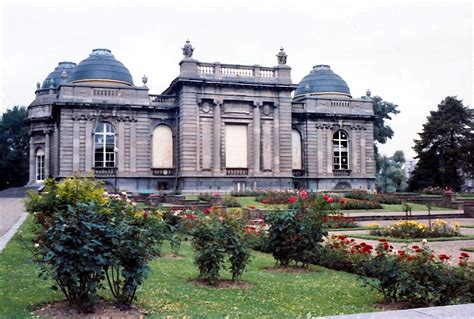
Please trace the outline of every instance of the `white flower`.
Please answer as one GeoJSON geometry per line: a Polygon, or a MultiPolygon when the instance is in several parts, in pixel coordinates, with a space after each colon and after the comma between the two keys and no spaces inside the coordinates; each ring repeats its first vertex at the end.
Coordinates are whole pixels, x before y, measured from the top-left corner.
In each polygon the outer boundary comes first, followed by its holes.
{"type": "Polygon", "coordinates": [[[35,242],[34,247],[38,248],[40,246],[37,242],[36,244],[35,242]]]}
{"type": "Polygon", "coordinates": [[[425,239],[423,239],[422,242],[422,244],[426,244],[429,242],[425,239]]]}

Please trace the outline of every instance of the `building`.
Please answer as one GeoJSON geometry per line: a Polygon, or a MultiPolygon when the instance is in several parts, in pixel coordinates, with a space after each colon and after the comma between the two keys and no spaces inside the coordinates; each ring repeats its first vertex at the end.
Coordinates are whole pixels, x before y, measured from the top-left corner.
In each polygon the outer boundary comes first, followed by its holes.
{"type": "Polygon", "coordinates": [[[42,84],[37,84],[36,97],[29,107],[28,120],[30,127],[30,184],[40,183],[48,176],[62,178],[76,174],[91,175],[104,180],[110,187],[115,186],[125,190],[147,192],[162,190],[188,192],[304,188],[315,190],[332,190],[358,188],[374,189],[375,169],[373,142],[373,107],[369,92],[363,98],[353,98],[346,82],[326,65],[316,65],[298,85],[292,83],[290,67],[286,64],[287,56],[282,48],[277,55],[278,66],[270,67],[200,62],[192,57],[194,49],[188,40],[184,47],[179,74],[161,95],[149,94],[146,75],[142,79],[142,85],[135,85],[129,70],[106,49],[96,49],[81,63],[61,62],[42,84]]]}

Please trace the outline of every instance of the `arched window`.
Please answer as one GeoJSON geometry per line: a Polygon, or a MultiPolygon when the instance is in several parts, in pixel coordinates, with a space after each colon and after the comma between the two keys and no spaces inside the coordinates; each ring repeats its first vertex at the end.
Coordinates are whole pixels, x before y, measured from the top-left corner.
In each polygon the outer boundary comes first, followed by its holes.
{"type": "Polygon", "coordinates": [[[44,174],[45,174],[44,166],[45,164],[44,162],[45,154],[43,149],[38,149],[36,152],[36,181],[39,182],[43,182],[45,178],[44,174]]]}
{"type": "Polygon", "coordinates": [[[152,162],[153,168],[173,168],[173,143],[172,130],[166,125],[158,125],[153,132],[153,153],[152,162]]]}
{"type": "Polygon", "coordinates": [[[333,164],[334,170],[349,170],[349,141],[348,136],[346,132],[342,130],[339,130],[333,134],[333,164]]]}
{"type": "Polygon", "coordinates": [[[94,167],[115,167],[115,131],[114,127],[110,124],[105,122],[100,122],[96,127],[94,131],[94,167]]]}
{"type": "Polygon", "coordinates": [[[292,169],[295,170],[301,170],[302,168],[302,149],[301,134],[296,130],[292,130],[292,169]]]}

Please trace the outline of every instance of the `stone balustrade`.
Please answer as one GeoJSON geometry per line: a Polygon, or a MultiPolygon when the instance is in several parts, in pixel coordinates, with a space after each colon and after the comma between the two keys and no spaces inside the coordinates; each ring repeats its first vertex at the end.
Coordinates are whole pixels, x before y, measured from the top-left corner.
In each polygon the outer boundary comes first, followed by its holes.
{"type": "Polygon", "coordinates": [[[153,106],[174,106],[176,101],[176,97],[173,95],[156,95],[150,94],[149,96],[150,100],[150,104],[153,106]]]}

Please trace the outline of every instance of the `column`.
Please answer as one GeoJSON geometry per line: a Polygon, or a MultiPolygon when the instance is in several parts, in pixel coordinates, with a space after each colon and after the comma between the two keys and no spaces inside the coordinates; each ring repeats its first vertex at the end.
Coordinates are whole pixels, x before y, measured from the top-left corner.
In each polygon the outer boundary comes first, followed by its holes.
{"type": "Polygon", "coordinates": [[[80,169],[80,124],[78,120],[73,120],[73,162],[72,164],[73,172],[78,172],[80,169]]]}
{"type": "Polygon", "coordinates": [[[45,178],[49,178],[50,174],[50,131],[48,130],[46,131],[45,132],[45,149],[44,168],[44,174],[45,178]]]}
{"type": "Polygon", "coordinates": [[[279,160],[280,153],[279,149],[280,141],[280,136],[279,115],[279,108],[277,103],[274,104],[273,121],[273,134],[274,138],[273,147],[274,152],[273,155],[273,172],[275,173],[279,173],[280,171],[280,158],[279,160]]]}
{"type": "Polygon", "coordinates": [[[90,120],[89,119],[86,123],[85,132],[85,173],[88,174],[92,171],[93,161],[93,128],[94,122],[90,120]]]}
{"type": "Polygon", "coordinates": [[[361,161],[360,165],[361,169],[361,171],[360,169],[362,175],[365,176],[367,172],[366,165],[366,144],[365,131],[361,131],[360,134],[361,134],[360,143],[361,161]]]}
{"type": "Polygon", "coordinates": [[[125,150],[125,124],[123,121],[119,121],[121,122],[118,122],[118,133],[116,136],[116,143],[118,150],[118,154],[116,154],[118,163],[117,163],[118,168],[117,168],[119,172],[121,172],[125,171],[125,156],[124,158],[125,150]]]}
{"type": "Polygon", "coordinates": [[[260,129],[261,125],[260,120],[260,107],[262,103],[260,102],[254,102],[253,115],[253,150],[254,172],[259,172],[260,170],[260,157],[261,159],[260,142],[261,138],[260,129]]]}
{"type": "Polygon", "coordinates": [[[35,167],[36,169],[35,156],[35,147],[33,141],[33,137],[34,136],[30,135],[30,142],[29,146],[30,150],[29,165],[29,184],[34,184],[36,181],[36,172],[35,167]]]}
{"type": "MultiPolygon", "coordinates": [[[[136,172],[137,167],[136,158],[136,141],[137,143],[136,136],[136,123],[137,122],[133,121],[130,124],[130,172],[136,172]]],[[[120,149],[119,152],[123,152],[120,149]]]]}
{"type": "Polygon", "coordinates": [[[213,129],[213,164],[214,172],[220,172],[221,170],[221,113],[221,109],[222,101],[218,100],[214,100],[213,129]]]}

